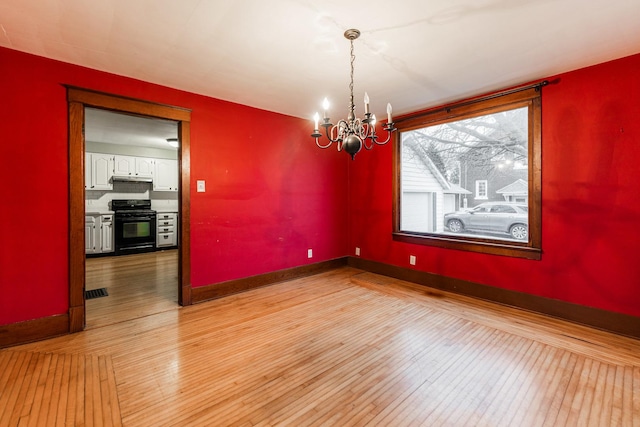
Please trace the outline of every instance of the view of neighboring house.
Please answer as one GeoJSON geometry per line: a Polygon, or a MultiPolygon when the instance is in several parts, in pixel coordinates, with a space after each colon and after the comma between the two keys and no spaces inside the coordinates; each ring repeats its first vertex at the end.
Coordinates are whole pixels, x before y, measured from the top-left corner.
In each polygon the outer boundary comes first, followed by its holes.
{"type": "Polygon", "coordinates": [[[450,174],[448,170],[446,175],[455,175],[461,184],[451,183],[425,151],[418,148],[417,144],[403,144],[401,176],[402,197],[401,222],[401,230],[420,232],[440,233],[445,231],[443,218],[446,213],[474,207],[484,202],[499,201],[526,203],[528,195],[527,168],[519,167],[514,161],[499,161],[489,165],[485,162],[479,164],[468,160],[468,152],[461,153],[457,162],[457,174],[450,174]]]}
{"type": "Polygon", "coordinates": [[[444,232],[443,218],[445,213],[455,211],[461,206],[462,198],[472,193],[458,185],[450,183],[438,169],[433,162],[425,153],[415,149],[415,145],[403,144],[402,163],[402,174],[401,178],[402,188],[401,229],[410,231],[423,232],[444,232]]]}
{"type": "Polygon", "coordinates": [[[496,191],[497,194],[501,194],[506,202],[524,203],[526,204],[528,200],[528,185],[527,181],[519,178],[514,182],[496,191]]]}
{"type": "Polygon", "coordinates": [[[513,162],[499,162],[495,165],[488,166],[484,165],[476,165],[472,162],[466,162],[463,158],[461,168],[461,187],[467,190],[471,193],[467,200],[467,204],[460,207],[474,207],[483,202],[496,201],[502,201],[527,203],[528,188],[527,177],[528,172],[527,168],[520,168],[513,162]]]}

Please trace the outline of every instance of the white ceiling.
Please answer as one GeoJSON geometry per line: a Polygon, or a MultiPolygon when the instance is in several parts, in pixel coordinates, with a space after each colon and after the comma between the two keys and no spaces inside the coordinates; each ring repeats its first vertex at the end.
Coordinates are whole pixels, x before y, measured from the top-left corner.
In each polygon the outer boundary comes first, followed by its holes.
{"type": "Polygon", "coordinates": [[[640,0],[385,0],[93,0],[1,0],[0,5],[0,45],[9,48],[209,96],[303,118],[311,118],[326,95],[332,102],[331,116],[341,118],[347,114],[349,73],[349,43],[342,35],[347,28],[358,28],[363,34],[355,43],[355,96],[358,104],[356,112],[362,114],[360,101],[365,90],[370,94],[372,112],[383,118],[387,101],[392,103],[395,113],[405,113],[640,52],[640,0]]]}
{"type": "Polygon", "coordinates": [[[156,148],[168,150],[176,150],[168,144],[167,139],[178,137],[178,129],[177,122],[153,118],[141,117],[92,108],[85,108],[85,141],[156,148]]]}

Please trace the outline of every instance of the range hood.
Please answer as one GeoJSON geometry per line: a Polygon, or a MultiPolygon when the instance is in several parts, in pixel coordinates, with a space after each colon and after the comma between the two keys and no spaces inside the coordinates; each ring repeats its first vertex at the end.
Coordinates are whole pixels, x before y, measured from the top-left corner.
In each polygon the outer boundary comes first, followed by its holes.
{"type": "Polygon", "coordinates": [[[112,178],[113,181],[128,182],[145,182],[149,183],[153,182],[152,178],[148,177],[143,177],[132,175],[122,176],[118,176],[114,175],[112,178]]]}

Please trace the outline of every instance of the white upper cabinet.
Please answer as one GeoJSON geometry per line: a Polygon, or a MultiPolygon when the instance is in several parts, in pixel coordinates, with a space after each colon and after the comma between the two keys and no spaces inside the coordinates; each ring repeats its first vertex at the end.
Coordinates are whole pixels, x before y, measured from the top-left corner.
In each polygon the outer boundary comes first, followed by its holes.
{"type": "Polygon", "coordinates": [[[130,176],[135,175],[136,158],[132,156],[115,155],[115,160],[114,173],[113,171],[114,176],[130,176]]]}
{"type": "Polygon", "coordinates": [[[85,162],[84,166],[85,176],[84,181],[85,179],[85,189],[90,189],[92,184],[92,157],[91,153],[85,153],[85,162]]]}
{"type": "Polygon", "coordinates": [[[115,161],[114,176],[133,176],[143,178],[152,178],[154,173],[154,160],[151,158],[119,155],[115,155],[115,161]]]}
{"type": "Polygon", "coordinates": [[[152,178],[154,174],[154,160],[150,158],[140,157],[135,157],[135,175],[139,177],[152,178]]]}
{"type": "Polygon", "coordinates": [[[178,191],[178,161],[171,159],[155,159],[155,173],[153,181],[153,191],[178,191]]]}
{"type": "Polygon", "coordinates": [[[144,178],[148,181],[153,181],[153,191],[168,191],[177,192],[179,183],[178,160],[172,159],[155,159],[146,157],[93,153],[86,152],[85,157],[85,190],[113,190],[113,177],[127,177],[144,178]]]}
{"type": "Polygon", "coordinates": [[[85,189],[90,190],[109,190],[113,189],[112,179],[114,164],[114,155],[95,153],[85,153],[85,189]]]}

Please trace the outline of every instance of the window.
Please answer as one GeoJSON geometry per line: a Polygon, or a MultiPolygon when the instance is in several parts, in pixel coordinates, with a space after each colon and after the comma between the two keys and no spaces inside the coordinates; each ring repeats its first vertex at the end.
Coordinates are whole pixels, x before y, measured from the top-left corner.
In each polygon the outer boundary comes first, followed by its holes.
{"type": "Polygon", "coordinates": [[[541,189],[541,117],[540,104],[541,88],[545,83],[503,92],[404,118],[397,123],[398,132],[395,152],[394,239],[400,241],[524,258],[540,259],[541,189]]]}
{"type": "Polygon", "coordinates": [[[475,198],[478,199],[487,199],[487,180],[476,180],[476,194],[475,198]]]}

